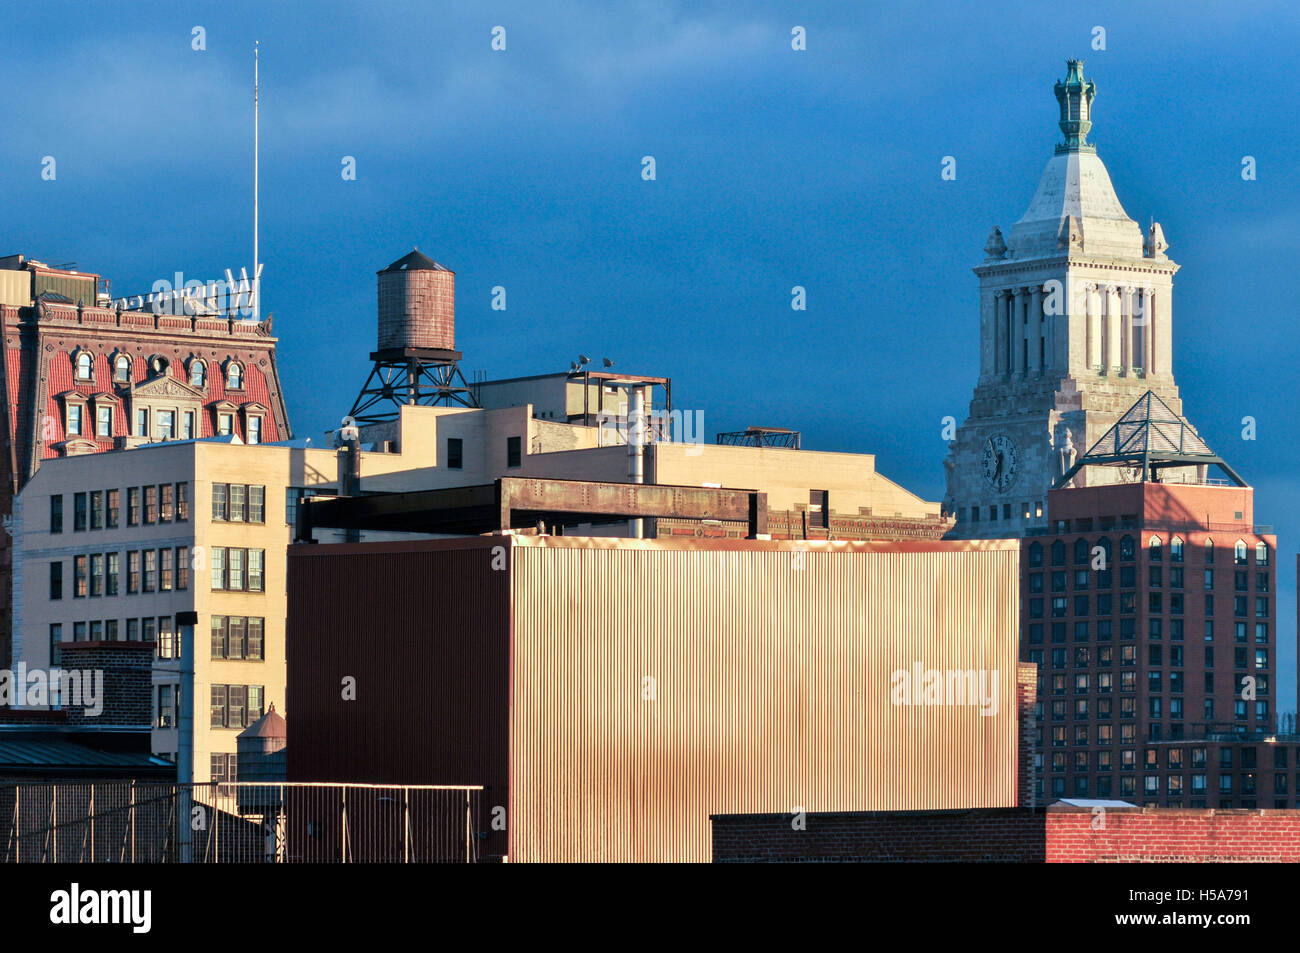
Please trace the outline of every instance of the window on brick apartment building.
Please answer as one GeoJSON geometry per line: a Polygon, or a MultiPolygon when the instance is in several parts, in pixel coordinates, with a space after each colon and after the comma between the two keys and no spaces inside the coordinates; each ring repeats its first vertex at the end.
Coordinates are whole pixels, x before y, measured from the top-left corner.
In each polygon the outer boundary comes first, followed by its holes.
{"type": "Polygon", "coordinates": [[[157,704],[156,708],[155,727],[162,728],[176,727],[179,690],[179,685],[173,684],[156,685],[157,704]]]}
{"type": "MultiPolygon", "coordinates": [[[[226,484],[213,484],[213,521],[265,523],[265,485],[226,484]]],[[[311,495],[310,491],[296,491],[304,495],[311,495]]]]}
{"type": "Polygon", "coordinates": [[[156,654],[159,659],[169,659],[180,656],[174,636],[174,618],[170,616],[162,616],[157,618],[157,643],[156,654]]]}
{"type": "Polygon", "coordinates": [[[265,583],[264,577],[265,551],[222,547],[213,547],[210,551],[212,566],[211,571],[211,589],[216,590],[225,590],[259,592],[264,591],[265,583]]]}
{"type": "Polygon", "coordinates": [[[61,661],[62,624],[58,623],[54,623],[49,626],[50,667],[55,668],[60,667],[61,661]]]}
{"type": "Polygon", "coordinates": [[[238,755],[227,753],[212,753],[210,757],[210,781],[215,784],[233,784],[238,781],[237,774],[238,755]]]}
{"type": "Polygon", "coordinates": [[[808,523],[810,527],[825,528],[829,526],[829,513],[828,490],[812,489],[809,492],[808,523]]]}
{"type": "Polygon", "coordinates": [[[210,689],[210,727],[234,728],[241,729],[247,727],[263,715],[264,688],[260,685],[241,685],[213,684],[210,689]]]}

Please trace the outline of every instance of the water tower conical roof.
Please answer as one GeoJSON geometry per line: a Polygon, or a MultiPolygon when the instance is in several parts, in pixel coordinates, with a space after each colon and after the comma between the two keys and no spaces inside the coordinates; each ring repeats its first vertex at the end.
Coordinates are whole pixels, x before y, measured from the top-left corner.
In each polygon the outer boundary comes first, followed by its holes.
{"type": "Polygon", "coordinates": [[[394,262],[376,274],[382,274],[394,272],[426,270],[451,272],[451,270],[434,261],[422,253],[417,248],[410,253],[394,262]]]}
{"type": "Polygon", "coordinates": [[[237,739],[252,738],[287,738],[287,729],[285,719],[276,712],[273,702],[266,713],[259,719],[239,734],[237,739]]]}

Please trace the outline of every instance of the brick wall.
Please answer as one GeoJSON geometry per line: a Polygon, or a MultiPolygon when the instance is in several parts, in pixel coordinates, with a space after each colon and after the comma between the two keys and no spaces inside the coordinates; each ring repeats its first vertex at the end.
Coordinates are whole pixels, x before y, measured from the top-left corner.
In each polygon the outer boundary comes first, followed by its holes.
{"type": "Polygon", "coordinates": [[[1188,810],[1149,808],[1108,811],[1097,816],[1086,810],[1060,811],[1049,808],[1045,857],[1046,862],[1295,862],[1300,860],[1300,810],[1188,810]]]}
{"type": "Polygon", "coordinates": [[[973,811],[920,812],[857,812],[807,814],[805,830],[795,830],[791,814],[743,815],[718,815],[713,817],[713,862],[1042,862],[1043,856],[1045,813],[1016,809],[992,809],[973,811]]]}
{"type": "Polygon", "coordinates": [[[95,641],[91,642],[66,642],[62,644],[61,666],[62,670],[102,671],[103,677],[100,701],[103,710],[97,717],[88,717],[83,707],[74,707],[65,700],[68,726],[114,727],[125,726],[148,728],[152,723],[152,669],[154,658],[155,642],[95,641]]]}
{"type": "Polygon", "coordinates": [[[713,816],[713,862],[1300,862],[1300,810],[1237,811],[1142,808],[1112,809],[1096,815],[1088,808],[1054,807],[1044,810],[1006,809],[936,812],[867,812],[808,814],[805,830],[796,829],[790,814],[713,816]]]}

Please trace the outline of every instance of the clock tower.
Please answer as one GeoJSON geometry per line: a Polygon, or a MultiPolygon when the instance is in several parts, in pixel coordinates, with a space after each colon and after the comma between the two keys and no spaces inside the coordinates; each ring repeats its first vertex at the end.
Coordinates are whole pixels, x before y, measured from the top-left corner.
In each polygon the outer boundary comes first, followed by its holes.
{"type": "MultiPolygon", "coordinates": [[[[984,249],[984,262],[974,269],[980,283],[980,371],[967,418],[957,431],[944,466],[947,471],[946,509],[957,517],[954,537],[1009,537],[1046,523],[1047,490],[1149,389],[1178,414],[1182,411],[1171,363],[1172,279],[1178,267],[1165,253],[1167,246],[1160,224],[1153,223],[1146,234],[1124,211],[1095,146],[1088,142],[1096,85],[1083,77],[1083,61],[1068,60],[1066,80],[1054,84],[1063,139],[1049,159],[1029,208],[1006,236],[994,226],[984,249]]],[[[1141,478],[1124,471],[1075,474],[1073,484],[1141,478]]]]}

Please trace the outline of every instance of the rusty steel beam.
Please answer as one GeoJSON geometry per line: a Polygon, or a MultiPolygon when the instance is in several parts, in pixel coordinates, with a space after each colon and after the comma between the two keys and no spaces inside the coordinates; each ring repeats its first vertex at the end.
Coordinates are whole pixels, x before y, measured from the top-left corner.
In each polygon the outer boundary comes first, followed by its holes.
{"type": "Polygon", "coordinates": [[[767,532],[766,493],[743,489],[558,480],[506,477],[486,485],[351,497],[315,497],[302,501],[299,541],[310,541],[312,527],[427,533],[476,534],[549,524],[604,523],[640,518],[704,519],[747,522],[751,538],[767,532]]]}

